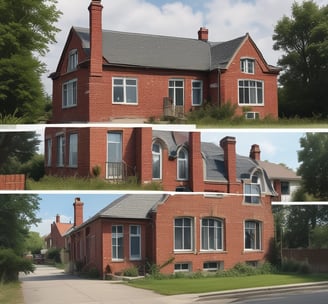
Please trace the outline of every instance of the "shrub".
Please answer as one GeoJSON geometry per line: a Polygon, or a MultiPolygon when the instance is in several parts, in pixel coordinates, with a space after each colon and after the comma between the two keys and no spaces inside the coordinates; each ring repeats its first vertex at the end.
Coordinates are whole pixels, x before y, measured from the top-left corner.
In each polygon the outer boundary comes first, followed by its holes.
{"type": "Polygon", "coordinates": [[[18,274],[19,272],[23,272],[27,274],[34,271],[34,266],[31,261],[23,258],[15,254],[15,252],[11,249],[0,249],[0,279],[1,283],[16,281],[18,280],[18,274]]]}
{"type": "Polygon", "coordinates": [[[303,261],[297,261],[293,259],[285,259],[282,261],[281,270],[281,271],[286,272],[291,272],[298,273],[307,274],[311,272],[311,268],[309,264],[307,262],[303,261]]]}
{"type": "Polygon", "coordinates": [[[137,277],[139,274],[138,267],[134,266],[123,270],[123,276],[132,277],[137,277]]]}
{"type": "Polygon", "coordinates": [[[56,263],[61,263],[60,249],[54,248],[52,248],[48,250],[47,254],[47,258],[54,261],[56,263]]]}
{"type": "Polygon", "coordinates": [[[94,177],[98,178],[99,177],[101,173],[101,169],[100,165],[95,165],[92,169],[92,173],[94,177]]]}
{"type": "Polygon", "coordinates": [[[27,162],[26,164],[22,165],[21,170],[20,168],[21,173],[27,174],[26,175],[30,178],[31,178],[36,181],[38,181],[45,175],[44,158],[44,157],[45,156],[36,154],[37,155],[34,155],[32,159],[27,162]]]}

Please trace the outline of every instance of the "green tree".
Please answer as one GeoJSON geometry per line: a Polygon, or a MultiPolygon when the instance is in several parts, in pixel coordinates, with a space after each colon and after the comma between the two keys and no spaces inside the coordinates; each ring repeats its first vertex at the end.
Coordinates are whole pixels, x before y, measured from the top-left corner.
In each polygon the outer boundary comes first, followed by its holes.
{"type": "Polygon", "coordinates": [[[320,7],[312,1],[304,1],[302,4],[294,3],[292,7],[292,17],[285,16],[276,24],[273,37],[275,50],[280,50],[284,53],[278,63],[282,67],[283,71],[280,78],[280,83],[282,87],[279,91],[279,106],[280,116],[285,116],[289,117],[298,115],[304,117],[315,115],[319,115],[325,118],[328,116],[328,105],[326,101],[328,93],[328,29],[328,5],[320,7]]]}
{"type": "Polygon", "coordinates": [[[39,208],[39,199],[37,195],[31,194],[19,194],[15,195],[11,194],[2,194],[0,197],[0,248],[9,248],[14,250],[17,255],[23,254],[25,249],[24,247],[25,241],[28,235],[30,226],[41,221],[37,218],[36,213],[39,208]]]}
{"type": "Polygon", "coordinates": [[[40,56],[44,56],[48,50],[48,45],[55,42],[55,34],[59,31],[54,25],[61,13],[56,9],[57,0],[2,0],[0,3],[0,113],[4,116],[15,116],[23,119],[23,121],[28,123],[35,122],[44,118],[47,105],[47,97],[44,92],[41,81],[41,76],[45,69],[45,65],[39,60],[40,56]]]}
{"type": "Polygon", "coordinates": [[[20,171],[22,164],[26,163],[32,159],[36,153],[40,142],[35,132],[1,132],[0,135],[0,173],[4,174],[17,173],[20,171]]]}
{"type": "Polygon", "coordinates": [[[30,231],[25,239],[25,244],[24,246],[26,251],[31,252],[32,254],[36,254],[41,252],[39,251],[44,248],[44,241],[43,239],[38,232],[36,232],[30,231]]]}
{"type": "Polygon", "coordinates": [[[302,177],[302,185],[305,191],[310,194],[314,196],[317,200],[324,201],[328,200],[328,173],[328,133],[306,133],[300,140],[301,149],[298,153],[298,159],[301,164],[298,170],[298,174],[302,177]]]}

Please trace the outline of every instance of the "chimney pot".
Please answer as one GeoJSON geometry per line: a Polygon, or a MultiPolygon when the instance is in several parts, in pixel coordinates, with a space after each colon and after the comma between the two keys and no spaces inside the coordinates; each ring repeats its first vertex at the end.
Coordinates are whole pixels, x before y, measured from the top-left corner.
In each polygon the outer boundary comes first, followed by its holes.
{"type": "Polygon", "coordinates": [[[204,27],[201,27],[198,32],[198,40],[201,40],[207,42],[208,40],[208,29],[204,27]]]}
{"type": "Polygon", "coordinates": [[[259,161],[261,159],[260,154],[261,153],[259,145],[255,144],[254,143],[251,147],[250,154],[249,153],[250,158],[252,158],[254,160],[259,161]]]}
{"type": "Polygon", "coordinates": [[[60,216],[58,213],[56,216],[56,223],[60,223],[60,216]]]}

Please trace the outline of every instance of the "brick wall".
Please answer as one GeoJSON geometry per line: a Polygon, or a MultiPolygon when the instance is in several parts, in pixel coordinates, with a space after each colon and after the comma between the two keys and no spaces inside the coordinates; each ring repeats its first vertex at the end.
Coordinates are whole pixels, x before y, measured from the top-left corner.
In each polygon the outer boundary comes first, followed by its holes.
{"type": "Polygon", "coordinates": [[[0,190],[25,190],[25,186],[26,179],[24,174],[10,174],[8,175],[0,175],[0,190]]]}

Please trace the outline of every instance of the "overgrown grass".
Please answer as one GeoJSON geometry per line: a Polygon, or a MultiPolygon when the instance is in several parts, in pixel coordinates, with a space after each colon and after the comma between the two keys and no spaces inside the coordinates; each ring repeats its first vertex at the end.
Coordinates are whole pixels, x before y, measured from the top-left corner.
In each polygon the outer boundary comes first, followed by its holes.
{"type": "Polygon", "coordinates": [[[22,289],[21,290],[21,285],[18,281],[14,283],[0,284],[0,304],[22,304],[24,303],[22,289]]]}
{"type": "Polygon", "coordinates": [[[45,176],[37,182],[32,179],[28,179],[26,185],[27,190],[137,190],[161,190],[161,185],[157,183],[152,183],[145,185],[141,185],[133,178],[127,181],[123,182],[109,182],[101,178],[97,178],[63,177],[49,176],[45,176]]]}
{"type": "Polygon", "coordinates": [[[141,279],[129,281],[128,284],[135,287],[151,290],[164,295],[172,295],[192,293],[202,293],[215,292],[240,289],[245,288],[250,288],[283,285],[324,281],[328,281],[328,274],[313,274],[309,275],[295,274],[264,274],[262,275],[232,277],[214,277],[212,276],[197,278],[193,276],[188,278],[187,277],[174,279],[163,279],[159,280],[153,279],[141,279]]]}

